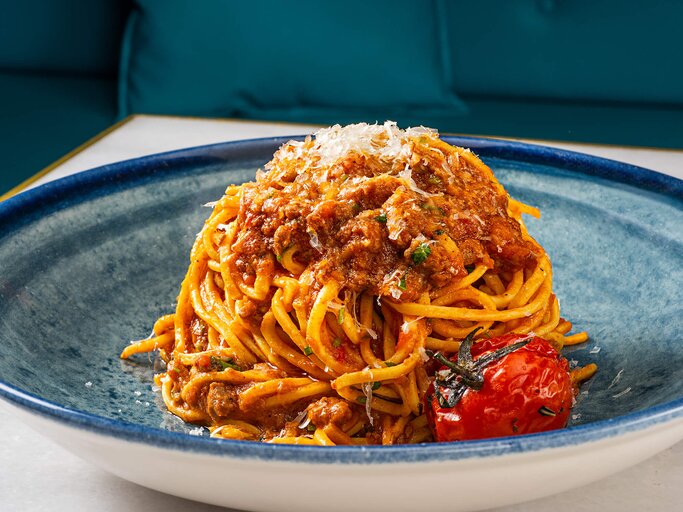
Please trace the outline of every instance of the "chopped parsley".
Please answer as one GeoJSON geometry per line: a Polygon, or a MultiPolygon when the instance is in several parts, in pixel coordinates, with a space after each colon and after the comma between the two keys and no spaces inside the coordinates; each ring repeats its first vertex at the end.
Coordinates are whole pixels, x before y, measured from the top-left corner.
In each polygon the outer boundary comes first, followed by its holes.
{"type": "Polygon", "coordinates": [[[389,361],[385,361],[385,365],[388,367],[392,367],[396,366],[396,363],[389,361]]]}
{"type": "Polygon", "coordinates": [[[345,308],[342,306],[339,311],[337,319],[339,325],[341,325],[344,323],[345,313],[345,308]]]}
{"type": "Polygon", "coordinates": [[[407,271],[401,278],[398,283],[398,285],[397,285],[400,290],[405,291],[407,288],[406,278],[407,276],[407,271]]]}
{"type": "Polygon", "coordinates": [[[442,183],[442,181],[438,176],[434,175],[430,175],[428,179],[428,182],[433,185],[441,185],[442,183]]]}
{"type": "Polygon", "coordinates": [[[293,244],[291,244],[284,248],[280,254],[276,255],[276,258],[277,262],[281,262],[282,259],[285,253],[291,248],[293,244]]]}
{"type": "Polygon", "coordinates": [[[373,381],[372,388],[370,388],[374,391],[380,388],[382,384],[380,381],[375,381],[374,383],[373,381]]]}
{"type": "Polygon", "coordinates": [[[386,224],[387,222],[387,217],[386,213],[381,213],[381,214],[375,217],[375,220],[381,223],[386,224]]]}
{"type": "Polygon", "coordinates": [[[310,423],[309,423],[307,427],[307,431],[310,432],[314,432],[316,430],[316,426],[310,423]]]}
{"type": "Polygon", "coordinates": [[[435,230],[434,234],[438,236],[443,235],[445,233],[444,230],[440,229],[436,229],[438,230],[435,230]]]}
{"type": "Polygon", "coordinates": [[[242,371],[240,367],[236,364],[232,358],[225,359],[213,356],[210,358],[212,366],[225,370],[229,368],[238,371],[242,371]]]}
{"type": "Polygon", "coordinates": [[[428,258],[431,253],[431,250],[428,243],[422,242],[414,251],[411,256],[413,262],[417,265],[421,264],[428,258]]]}
{"type": "Polygon", "coordinates": [[[314,353],[313,352],[312,348],[310,346],[306,346],[303,351],[306,356],[309,356],[314,353]]]}
{"type": "Polygon", "coordinates": [[[473,264],[471,265],[466,265],[465,268],[468,273],[469,274],[470,274],[474,271],[475,267],[475,265],[473,264]]]}
{"type": "Polygon", "coordinates": [[[366,404],[367,402],[367,398],[364,396],[360,396],[356,399],[358,403],[362,404],[366,404]]]}
{"type": "Polygon", "coordinates": [[[333,347],[338,348],[341,346],[342,342],[341,338],[339,337],[335,337],[332,344],[333,344],[333,347]]]}

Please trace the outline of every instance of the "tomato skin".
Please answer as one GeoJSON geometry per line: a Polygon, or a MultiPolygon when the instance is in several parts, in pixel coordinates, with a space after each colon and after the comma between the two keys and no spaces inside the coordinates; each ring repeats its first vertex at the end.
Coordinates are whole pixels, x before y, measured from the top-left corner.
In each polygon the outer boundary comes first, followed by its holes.
{"type": "MultiPolygon", "coordinates": [[[[426,414],[437,441],[457,441],[526,434],[563,428],[567,423],[574,397],[574,391],[570,380],[568,362],[544,339],[535,336],[529,343],[485,367],[482,371],[484,383],[480,390],[467,389],[461,399],[451,408],[441,407],[434,395],[433,383],[427,394],[426,414]]],[[[475,360],[480,356],[527,338],[528,336],[513,333],[475,343],[471,350],[475,360]]],[[[457,355],[450,360],[457,362],[457,355]]]]}
{"type": "Polygon", "coordinates": [[[199,357],[195,363],[195,366],[202,371],[207,371],[210,369],[211,365],[211,358],[207,355],[203,355],[199,357]]]}

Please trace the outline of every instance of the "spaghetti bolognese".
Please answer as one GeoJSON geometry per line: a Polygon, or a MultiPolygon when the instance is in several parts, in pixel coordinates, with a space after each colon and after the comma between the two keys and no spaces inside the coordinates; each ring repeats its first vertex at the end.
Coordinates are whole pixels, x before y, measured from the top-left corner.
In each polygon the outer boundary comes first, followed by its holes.
{"type": "MultiPolygon", "coordinates": [[[[547,253],[527,232],[521,215],[539,216],[538,210],[511,199],[491,171],[472,151],[446,144],[433,129],[421,128],[402,130],[389,121],[383,125],[360,124],[327,128],[302,141],[291,141],[281,147],[253,182],[228,187],[223,197],[210,206],[214,209],[195,241],[175,312],[156,321],[153,336],[127,346],[121,358],[158,349],[168,368],[155,377],[168,410],[188,422],[207,425],[214,437],[284,443],[325,445],[418,443],[435,439],[425,411],[429,390],[434,388],[433,355],[454,356],[469,333],[475,342],[511,333],[543,338],[556,349],[587,340],[586,333],[569,334],[572,324],[560,316],[559,303],[552,289],[552,267],[547,253]]],[[[596,370],[592,365],[572,372],[575,383],[587,378],[596,370]]]]}

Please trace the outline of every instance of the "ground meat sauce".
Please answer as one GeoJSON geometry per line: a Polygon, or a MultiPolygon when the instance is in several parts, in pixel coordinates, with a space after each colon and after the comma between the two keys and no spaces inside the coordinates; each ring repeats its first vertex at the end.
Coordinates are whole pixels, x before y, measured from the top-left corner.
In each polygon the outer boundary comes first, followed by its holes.
{"type": "MultiPolygon", "coordinates": [[[[473,264],[483,263],[497,271],[508,271],[532,266],[538,256],[536,245],[523,238],[519,224],[507,213],[508,197],[488,168],[476,165],[467,151],[459,152],[439,140],[436,133],[427,129],[400,130],[392,123],[381,125],[354,125],[321,130],[314,139],[284,144],[253,183],[244,184],[232,253],[237,255],[236,264],[245,282],[251,283],[262,266],[274,265],[284,273],[277,260],[285,251],[295,248],[294,260],[311,270],[315,279],[310,292],[313,298],[320,285],[330,278],[340,281],[345,289],[357,292],[364,290],[402,302],[415,301],[422,292],[442,287],[466,275],[473,264]]],[[[267,297],[263,304],[243,305],[244,316],[257,313],[271,300],[267,297]]]]}

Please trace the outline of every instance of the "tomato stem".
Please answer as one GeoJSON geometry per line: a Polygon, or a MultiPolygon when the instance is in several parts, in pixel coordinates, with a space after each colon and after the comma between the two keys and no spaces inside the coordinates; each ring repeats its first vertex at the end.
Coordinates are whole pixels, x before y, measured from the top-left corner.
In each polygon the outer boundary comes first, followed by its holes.
{"type": "Polygon", "coordinates": [[[475,365],[479,368],[482,368],[495,361],[500,359],[505,356],[513,352],[529,343],[534,337],[530,336],[525,339],[501,348],[495,351],[480,357],[476,361],[475,365]]]}
{"type": "Polygon", "coordinates": [[[435,394],[441,407],[454,407],[464,394],[467,389],[479,390],[483,387],[484,379],[481,369],[526,345],[532,340],[534,336],[529,336],[524,339],[484,355],[474,360],[471,351],[474,336],[481,328],[477,327],[466,336],[459,348],[457,362],[453,362],[439,352],[428,354],[450,370],[444,375],[437,371],[434,384],[435,394]]]}

